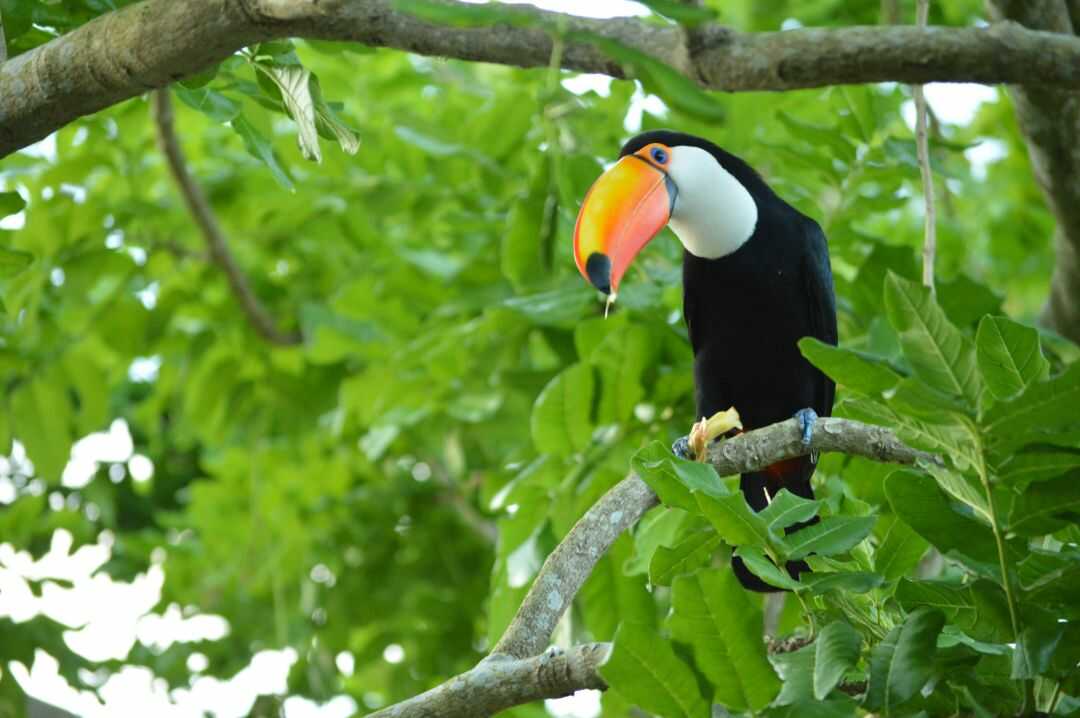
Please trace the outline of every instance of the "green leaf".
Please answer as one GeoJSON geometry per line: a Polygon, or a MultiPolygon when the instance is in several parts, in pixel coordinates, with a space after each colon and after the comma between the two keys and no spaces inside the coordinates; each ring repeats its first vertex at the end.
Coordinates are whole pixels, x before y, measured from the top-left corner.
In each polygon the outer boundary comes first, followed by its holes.
{"type": "Polygon", "coordinates": [[[659,442],[652,442],[637,452],[631,460],[631,467],[659,496],[663,504],[698,513],[699,507],[694,495],[697,491],[723,498],[731,495],[718,477],[714,468],[709,464],[684,460],[675,456],[668,447],[659,442]]]}
{"type": "Polygon", "coordinates": [[[1063,614],[1068,611],[1073,619],[1080,618],[1077,614],[1075,597],[1080,593],[1080,555],[1075,552],[1063,553],[1049,553],[1042,551],[1033,550],[1031,554],[1018,562],[1017,571],[1020,584],[1025,592],[1025,598],[1030,605],[1038,605],[1044,607],[1055,607],[1063,614]]]}
{"type": "Polygon", "coordinates": [[[886,479],[885,492],[896,515],[920,535],[943,552],[957,550],[986,561],[996,561],[997,557],[994,540],[990,528],[953,510],[933,479],[908,470],[897,470],[886,479]]]}
{"type": "Polygon", "coordinates": [[[1075,362],[1059,375],[1048,380],[1032,384],[1021,394],[1012,400],[1000,402],[987,412],[984,423],[985,428],[998,442],[998,450],[1007,451],[1029,442],[1052,442],[1056,432],[1067,429],[1072,431],[1080,426],[1080,414],[1076,411],[1080,403],[1080,362],[1075,362]]]}
{"type": "Polygon", "coordinates": [[[902,625],[895,628],[872,651],[870,677],[864,704],[870,710],[884,709],[887,713],[915,696],[933,675],[937,636],[944,626],[945,618],[940,611],[924,608],[911,613],[902,625]]]}
{"type": "Polygon", "coordinates": [[[646,396],[641,377],[652,362],[653,347],[648,330],[638,324],[624,326],[606,335],[590,354],[590,362],[601,370],[602,390],[598,411],[598,423],[625,422],[631,418],[635,407],[646,396]]]}
{"type": "Polygon", "coordinates": [[[774,701],[774,705],[783,706],[794,705],[806,700],[813,700],[813,666],[815,647],[811,643],[792,652],[780,653],[771,655],[770,659],[783,682],[781,691],[774,701]]]}
{"type": "Polygon", "coordinates": [[[502,302],[505,306],[519,313],[538,325],[545,326],[564,326],[580,320],[584,315],[587,308],[594,304],[594,296],[588,292],[583,291],[576,277],[572,287],[512,297],[502,302]]]}
{"type": "Polygon", "coordinates": [[[691,27],[716,19],[717,13],[712,8],[702,7],[687,3],[681,0],[640,0],[641,4],[648,7],[656,13],[667,17],[686,26],[691,27]]]}
{"type": "Polygon", "coordinates": [[[0,192],[0,218],[15,214],[23,210],[27,204],[18,191],[0,192]]]}
{"type": "Polygon", "coordinates": [[[874,555],[874,569],[888,580],[895,580],[906,575],[916,567],[930,545],[904,521],[893,518],[888,527],[874,555]]]}
{"type": "Polygon", "coordinates": [[[870,423],[895,427],[901,439],[910,445],[940,455],[953,456],[955,461],[957,455],[968,456],[973,450],[970,444],[970,433],[967,425],[963,423],[960,416],[953,414],[937,416],[934,423],[916,418],[899,410],[895,407],[864,399],[853,399],[843,402],[841,408],[844,415],[870,423]]]}
{"type": "Polygon", "coordinates": [[[221,67],[220,63],[208,68],[193,75],[190,75],[179,81],[172,86],[187,89],[197,89],[203,87],[213,80],[217,75],[221,67]]]}
{"type": "Polygon", "coordinates": [[[1059,478],[1030,485],[1025,492],[1016,498],[1008,519],[1008,531],[1023,536],[1038,536],[1053,533],[1069,524],[1080,523],[1080,470],[1074,470],[1059,478]]]}
{"type": "Polygon", "coordinates": [[[400,434],[400,427],[396,425],[380,425],[372,427],[359,441],[359,446],[369,461],[378,461],[400,434]]]}
{"type": "Polygon", "coordinates": [[[587,627],[595,640],[606,641],[611,640],[620,624],[632,624],[639,627],[656,625],[656,612],[654,599],[648,590],[643,575],[629,576],[623,570],[633,551],[633,542],[629,534],[624,533],[612,546],[608,554],[598,563],[581,589],[579,601],[587,627]]]}
{"type": "Polygon", "coordinates": [[[818,700],[823,700],[841,681],[846,673],[854,667],[858,660],[860,652],[861,639],[854,629],[844,621],[836,621],[823,628],[815,641],[814,672],[813,677],[814,697],[818,700]]]}
{"type": "Polygon", "coordinates": [[[858,714],[858,706],[853,699],[846,696],[838,696],[822,701],[810,697],[788,704],[771,708],[764,715],[770,718],[855,718],[858,714]]]}
{"type": "Polygon", "coordinates": [[[936,280],[937,298],[940,305],[950,319],[961,328],[973,325],[987,315],[1001,313],[1002,297],[987,286],[972,279],[965,274],[958,274],[948,278],[936,280]]]}
{"type": "Polygon", "coordinates": [[[69,459],[72,442],[72,407],[64,385],[56,380],[56,375],[48,376],[38,376],[22,384],[12,395],[11,408],[14,417],[13,434],[24,444],[28,456],[35,466],[36,474],[50,484],[57,484],[69,459]]]}
{"type": "Polygon", "coordinates": [[[677,657],[671,645],[652,629],[630,623],[623,623],[616,631],[611,655],[599,671],[610,688],[651,713],[673,718],[708,718],[709,708],[700,691],[695,674],[689,666],[677,657]]]}
{"type": "Polygon", "coordinates": [[[899,581],[895,594],[896,599],[904,610],[910,613],[920,608],[932,608],[942,611],[950,623],[962,626],[970,625],[975,619],[975,606],[969,586],[962,586],[951,582],[938,580],[913,580],[904,578],[899,581]]]}
{"type": "Polygon", "coordinates": [[[185,104],[209,117],[217,123],[226,123],[235,119],[241,112],[240,104],[219,92],[205,87],[190,88],[180,84],[174,84],[171,91],[185,104]]]}
{"type": "Polygon", "coordinates": [[[704,569],[694,574],[676,578],[672,587],[672,612],[668,620],[674,637],[692,646],[697,666],[715,687],[714,700],[734,711],[747,710],[758,711],[768,705],[779,693],[780,683],[767,658],[762,633],[763,627],[761,601],[744,589],[730,570],[704,569]]]}
{"type": "MultiPolygon", "coordinates": [[[[1004,643],[1012,640],[1014,635],[1007,597],[997,578],[993,580],[980,579],[970,584],[970,593],[974,607],[974,619],[962,629],[967,633],[978,640],[996,643],[1004,643]]],[[[1008,560],[1013,563],[1017,562],[1016,558],[1011,556],[1008,560]]]]}
{"type": "Polygon", "coordinates": [[[698,519],[689,515],[681,509],[661,506],[649,511],[638,523],[633,532],[634,553],[622,568],[628,574],[643,574],[648,572],[649,565],[657,549],[662,546],[670,546],[675,543],[685,525],[699,523],[698,519]]]}
{"type": "Polygon", "coordinates": [[[795,591],[803,590],[804,586],[790,576],[786,570],[782,570],[768,558],[760,548],[752,546],[742,545],[734,552],[735,556],[742,558],[744,563],[752,573],[767,583],[777,588],[795,591]]]}
{"type": "Polygon", "coordinates": [[[640,79],[647,90],[658,95],[675,108],[701,120],[716,122],[722,120],[726,114],[722,105],[718,102],[693,81],[669,65],[641,51],[608,37],[591,32],[573,31],[567,34],[567,39],[591,44],[621,64],[628,75],[640,79]]]}
{"type": "Polygon", "coordinates": [[[780,109],[776,114],[777,118],[788,130],[792,137],[806,140],[818,146],[829,148],[831,156],[842,161],[847,164],[851,164],[856,158],[856,150],[855,146],[838,127],[820,125],[803,120],[780,109]]]}
{"type": "Polygon", "coordinates": [[[553,200],[550,168],[552,164],[543,157],[533,172],[526,191],[514,201],[509,213],[500,248],[500,264],[503,274],[517,287],[522,287],[545,275],[549,269],[542,260],[542,249],[545,243],[543,235],[545,231],[551,233],[556,231],[554,218],[547,215],[549,200],[553,200]]]}
{"type": "Polygon", "coordinates": [[[1030,385],[1045,378],[1049,369],[1049,363],[1041,352],[1038,332],[1032,328],[1024,326],[1004,317],[986,316],[979,324],[976,340],[978,365],[984,381],[997,399],[1008,399],[1014,397],[1030,385]]]}
{"type": "Polygon", "coordinates": [[[290,191],[295,191],[295,187],[287,171],[281,164],[269,141],[251,124],[244,114],[240,113],[229,122],[230,126],[243,139],[245,147],[249,154],[262,162],[266,165],[277,182],[284,188],[290,191]]]}
{"type": "Polygon", "coordinates": [[[669,586],[677,576],[694,572],[706,564],[721,544],[721,539],[714,529],[708,528],[692,532],[671,547],[659,546],[656,550],[649,565],[649,580],[653,585],[669,586]]]}
{"type": "Polygon", "coordinates": [[[984,489],[977,483],[978,479],[932,462],[920,461],[919,466],[933,476],[941,488],[955,499],[969,506],[989,522],[989,512],[984,489]]]}
{"type": "Polygon", "coordinates": [[[885,579],[879,574],[861,571],[850,571],[820,572],[816,571],[811,573],[804,573],[800,575],[800,581],[804,588],[812,595],[820,595],[832,591],[839,591],[852,594],[861,594],[866,593],[882,585],[885,579]]]}
{"type": "Polygon", "coordinates": [[[531,432],[534,444],[539,452],[564,456],[581,450],[590,444],[593,429],[591,414],[594,389],[593,368],[583,364],[575,364],[566,369],[551,380],[536,399],[531,416],[531,432]]]}
{"type": "Polygon", "coordinates": [[[0,247],[0,278],[8,278],[17,275],[32,264],[34,260],[34,256],[27,252],[0,247]]]}
{"type": "Polygon", "coordinates": [[[769,529],[778,535],[782,534],[783,530],[789,526],[808,520],[817,514],[821,502],[804,498],[796,495],[786,489],[781,489],[767,506],[758,514],[765,522],[769,529]]]}
{"type": "Polygon", "coordinates": [[[894,388],[900,381],[902,377],[893,370],[885,359],[828,344],[811,337],[805,337],[799,341],[798,345],[803,355],[813,364],[839,384],[869,396],[878,396],[894,388]]]}
{"type": "Polygon", "coordinates": [[[934,389],[963,397],[970,407],[977,406],[980,390],[979,376],[976,368],[975,351],[971,341],[949,322],[944,313],[936,303],[930,290],[890,272],[885,283],[885,307],[890,323],[899,335],[904,353],[917,375],[934,389]]]}
{"type": "Polygon", "coordinates": [[[1033,483],[1058,477],[1072,469],[1080,467],[1080,449],[1047,445],[1031,445],[1014,454],[1010,454],[1005,461],[997,470],[997,477],[1003,484],[1022,490],[1033,483]]]}
{"type": "Polygon", "coordinates": [[[1046,672],[1063,635],[1065,626],[1059,622],[1041,623],[1025,626],[1013,652],[1013,658],[1011,678],[1018,680],[1032,679],[1046,672]]]}
{"type": "Polygon", "coordinates": [[[876,516],[834,516],[825,518],[818,523],[801,529],[785,537],[783,543],[787,551],[786,558],[797,559],[812,554],[830,556],[848,551],[868,536],[876,520],[876,516]]]}
{"type": "Polygon", "coordinates": [[[695,491],[694,497],[701,513],[706,517],[726,543],[733,546],[749,545],[761,548],[770,544],[771,535],[763,519],[749,507],[741,493],[735,493],[725,496],[716,496],[695,491]]]}

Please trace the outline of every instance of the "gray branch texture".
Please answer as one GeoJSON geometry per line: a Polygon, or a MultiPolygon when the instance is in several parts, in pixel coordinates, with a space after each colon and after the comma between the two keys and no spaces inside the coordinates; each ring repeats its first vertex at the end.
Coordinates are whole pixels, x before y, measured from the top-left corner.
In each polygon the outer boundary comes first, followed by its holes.
{"type": "MultiPolygon", "coordinates": [[[[546,29],[518,24],[467,28],[435,25],[396,9],[392,0],[143,0],[92,22],[0,65],[0,158],[40,139],[75,119],[200,72],[246,46],[272,38],[297,37],[355,42],[429,55],[530,67],[548,64],[553,40],[546,29]]],[[[708,88],[730,91],[791,89],[889,80],[915,84],[936,81],[1032,83],[1055,88],[1080,89],[1080,37],[1031,29],[1009,21],[982,28],[881,26],[799,30],[745,34],[723,26],[706,26],[689,33],[677,27],[644,23],[636,19],[592,20],[519,7],[514,12],[568,32],[597,34],[658,58],[708,88]]],[[[588,43],[569,42],[562,57],[566,69],[625,76],[619,64],[588,43]]]]}
{"type": "MultiPolygon", "coordinates": [[[[1056,260],[1051,280],[1050,294],[1041,317],[1042,323],[1080,344],[1080,144],[1076,139],[1080,131],[1080,93],[1076,88],[1016,85],[1009,88],[1020,129],[1025,138],[1034,175],[1056,220],[1054,243],[1056,260]]],[[[1072,0],[1067,4],[1061,0],[987,0],[989,14],[995,19],[1019,22],[1028,27],[1056,33],[1062,37],[1076,35],[1080,28],[1080,3],[1072,0]]]]}
{"type": "MultiPolygon", "coordinates": [[[[617,538],[660,502],[657,496],[640,477],[633,473],[612,488],[584,514],[545,561],[513,620],[489,656],[472,669],[422,694],[371,714],[370,718],[478,718],[531,701],[566,696],[578,690],[606,687],[598,671],[610,653],[610,644],[584,644],[565,651],[548,647],[554,630],[588,576],[617,538]]],[[[792,419],[736,436],[710,447],[708,460],[722,476],[758,470],[775,462],[814,452],[839,452],[887,463],[911,465],[920,460],[937,461],[935,456],[908,447],[888,428],[837,418],[822,418],[818,422],[810,445],[803,445],[798,421],[792,419]]]]}

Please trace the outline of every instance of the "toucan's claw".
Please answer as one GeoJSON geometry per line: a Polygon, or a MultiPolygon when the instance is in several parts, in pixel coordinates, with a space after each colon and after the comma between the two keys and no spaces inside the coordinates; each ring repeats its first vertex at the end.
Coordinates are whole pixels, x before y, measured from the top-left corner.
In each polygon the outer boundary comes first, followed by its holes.
{"type": "Polygon", "coordinates": [[[707,447],[713,440],[726,434],[734,429],[742,430],[742,423],[737,411],[733,407],[727,410],[719,412],[707,419],[703,418],[694,424],[690,432],[689,436],[680,438],[672,445],[672,450],[676,455],[689,460],[700,461],[705,461],[707,457],[707,447]]]}
{"type": "Polygon", "coordinates": [[[691,461],[695,460],[695,457],[690,447],[689,441],[689,437],[683,436],[678,439],[673,443],[671,448],[674,455],[681,459],[691,461]]]}
{"type": "Polygon", "coordinates": [[[810,407],[798,410],[793,416],[799,423],[801,434],[801,441],[804,446],[809,446],[812,439],[814,427],[818,419],[818,414],[810,407]]]}

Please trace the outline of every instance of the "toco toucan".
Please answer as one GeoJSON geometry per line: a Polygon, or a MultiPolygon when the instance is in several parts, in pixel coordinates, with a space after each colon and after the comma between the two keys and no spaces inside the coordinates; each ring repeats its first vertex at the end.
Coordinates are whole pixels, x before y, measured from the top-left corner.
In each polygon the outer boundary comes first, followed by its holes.
{"type": "MultiPolygon", "coordinates": [[[[582,203],[574,233],[574,256],[580,272],[612,302],[624,274],[639,251],[667,224],[683,245],[683,311],[693,351],[697,417],[716,417],[695,426],[690,438],[707,441],[733,428],[756,429],[794,416],[801,421],[804,442],[810,442],[815,418],[831,414],[835,384],[801,355],[796,342],[806,335],[830,344],[837,344],[835,297],[826,239],[818,224],[782,200],[747,163],[703,138],[667,130],[641,133],[624,144],[618,161],[593,184],[582,203]],[[739,412],[720,413],[732,406],[739,412]]],[[[813,498],[811,478],[817,459],[807,456],[776,463],[761,471],[742,475],[740,485],[748,504],[758,512],[783,488],[805,498],[813,498]]],[[[750,572],[739,558],[734,558],[733,568],[744,587],[759,591],[777,590],[750,572]]],[[[799,560],[786,566],[793,578],[809,567],[799,560]]],[[[675,451],[685,454],[686,440],[679,440],[675,451]]],[[[790,526],[789,533],[813,522],[790,526]]]]}

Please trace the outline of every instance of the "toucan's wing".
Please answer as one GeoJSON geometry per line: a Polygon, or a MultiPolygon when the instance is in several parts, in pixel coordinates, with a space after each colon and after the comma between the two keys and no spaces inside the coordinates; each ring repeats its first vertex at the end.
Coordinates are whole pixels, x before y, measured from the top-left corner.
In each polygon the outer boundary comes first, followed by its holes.
{"type": "Polygon", "coordinates": [[[698,344],[703,340],[701,322],[697,316],[697,312],[702,308],[693,293],[694,282],[690,279],[688,265],[689,253],[684,250],[683,285],[683,314],[691,346],[695,356],[701,348],[698,344]]]}
{"type": "MultiPolygon", "coordinates": [[[[836,345],[838,340],[835,293],[826,237],[816,222],[807,217],[806,226],[807,250],[805,254],[802,271],[811,336],[827,344],[836,345]]],[[[835,383],[819,371],[818,375],[820,384],[816,389],[814,410],[821,416],[831,415],[835,392],[835,383]]]]}

